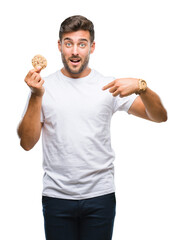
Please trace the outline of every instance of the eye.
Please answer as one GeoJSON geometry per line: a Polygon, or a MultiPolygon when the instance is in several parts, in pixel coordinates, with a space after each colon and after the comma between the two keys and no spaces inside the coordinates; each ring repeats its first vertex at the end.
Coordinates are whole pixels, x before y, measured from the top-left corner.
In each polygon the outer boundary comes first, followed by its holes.
{"type": "Polygon", "coordinates": [[[83,48],[87,45],[84,43],[80,43],[80,47],[83,48]]]}
{"type": "Polygon", "coordinates": [[[69,42],[65,43],[66,47],[71,47],[73,45],[69,42]]]}

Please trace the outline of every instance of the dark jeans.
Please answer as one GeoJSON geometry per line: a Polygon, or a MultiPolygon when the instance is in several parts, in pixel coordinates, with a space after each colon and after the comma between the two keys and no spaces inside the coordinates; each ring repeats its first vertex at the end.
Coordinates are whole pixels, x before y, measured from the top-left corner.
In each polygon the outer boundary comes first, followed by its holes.
{"type": "Polygon", "coordinates": [[[50,197],[42,196],[42,200],[45,232],[46,240],[111,240],[112,238],[113,227],[115,215],[116,207],[116,200],[115,193],[111,193],[109,194],[97,197],[80,200],[73,200],[54,198],[50,197]]]}

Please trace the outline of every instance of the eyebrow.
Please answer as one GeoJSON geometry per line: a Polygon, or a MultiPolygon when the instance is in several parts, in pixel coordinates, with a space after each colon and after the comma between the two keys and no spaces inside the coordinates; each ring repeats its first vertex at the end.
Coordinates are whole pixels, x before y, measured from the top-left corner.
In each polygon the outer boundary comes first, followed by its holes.
{"type": "MultiPolygon", "coordinates": [[[[84,38],[82,38],[77,41],[84,41],[88,42],[88,40],[84,38]]],[[[70,41],[74,41],[72,39],[67,37],[68,38],[64,38],[64,41],[69,40],[70,41]]]]}

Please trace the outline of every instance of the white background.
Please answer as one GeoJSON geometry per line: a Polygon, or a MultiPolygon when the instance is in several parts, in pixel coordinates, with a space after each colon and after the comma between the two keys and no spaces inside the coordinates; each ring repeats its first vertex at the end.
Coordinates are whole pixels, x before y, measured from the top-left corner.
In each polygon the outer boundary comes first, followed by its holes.
{"type": "Polygon", "coordinates": [[[158,93],[168,112],[168,122],[159,124],[150,122],[129,115],[123,112],[118,112],[113,116],[111,125],[112,145],[116,154],[115,167],[115,175],[117,210],[114,228],[113,240],[184,240],[184,172],[183,133],[184,129],[183,98],[184,86],[183,82],[184,50],[183,24],[184,20],[182,1],[158,0],[138,0],[88,1],[84,0],[56,1],[34,1],[8,0],[0,6],[1,39],[0,52],[1,77],[0,82],[0,109],[1,113],[0,122],[1,145],[0,158],[0,214],[1,224],[0,239],[7,240],[13,239],[26,240],[38,239],[44,240],[44,231],[41,200],[43,170],[42,169],[42,161],[41,140],[29,153],[20,148],[16,131],[27,97],[29,90],[24,81],[25,76],[32,67],[31,60],[35,54],[42,54],[48,59],[48,66],[42,73],[43,77],[63,67],[57,46],[58,34],[61,22],[67,17],[77,14],[83,15],[94,22],[96,34],[96,51],[91,55],[90,66],[107,76],[144,78],[147,82],[149,87],[158,93]]]}

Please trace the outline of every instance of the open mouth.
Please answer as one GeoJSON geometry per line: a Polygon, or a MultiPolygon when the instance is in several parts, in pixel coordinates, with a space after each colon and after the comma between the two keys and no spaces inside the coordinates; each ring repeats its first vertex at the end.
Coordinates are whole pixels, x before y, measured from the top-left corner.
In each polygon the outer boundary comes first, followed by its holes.
{"type": "Polygon", "coordinates": [[[70,59],[70,62],[75,65],[77,64],[82,60],[78,59],[70,59]]]}

